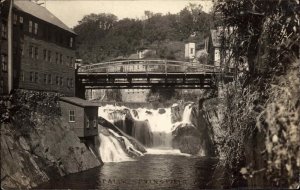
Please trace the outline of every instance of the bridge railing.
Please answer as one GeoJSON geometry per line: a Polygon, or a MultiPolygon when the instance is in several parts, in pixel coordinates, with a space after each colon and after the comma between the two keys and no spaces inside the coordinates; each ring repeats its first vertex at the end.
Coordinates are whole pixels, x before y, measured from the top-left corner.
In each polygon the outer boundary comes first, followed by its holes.
{"type": "Polygon", "coordinates": [[[206,72],[221,72],[221,68],[212,65],[200,64],[195,64],[188,62],[169,60],[124,60],[120,61],[116,61],[100,63],[82,66],[79,68],[78,72],[82,72],[95,73],[93,72],[102,73],[118,73],[139,72],[154,73],[158,72],[163,73],[183,73],[206,72]]]}

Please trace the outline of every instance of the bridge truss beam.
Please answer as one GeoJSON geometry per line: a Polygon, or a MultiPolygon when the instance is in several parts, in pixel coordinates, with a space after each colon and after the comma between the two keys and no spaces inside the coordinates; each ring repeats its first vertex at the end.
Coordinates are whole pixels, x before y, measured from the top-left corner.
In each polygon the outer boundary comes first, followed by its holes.
{"type": "Polygon", "coordinates": [[[92,89],[149,89],[153,87],[158,88],[167,88],[190,89],[211,89],[217,87],[216,83],[217,77],[221,73],[158,73],[78,73],[78,78],[81,84],[85,86],[85,88],[92,89]]]}

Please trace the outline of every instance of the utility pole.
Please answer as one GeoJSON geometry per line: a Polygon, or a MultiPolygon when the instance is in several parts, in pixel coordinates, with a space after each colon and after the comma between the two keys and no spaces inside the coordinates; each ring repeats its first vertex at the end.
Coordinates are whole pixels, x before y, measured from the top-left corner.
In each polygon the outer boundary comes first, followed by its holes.
{"type": "Polygon", "coordinates": [[[10,2],[8,18],[7,26],[8,30],[8,93],[10,94],[13,88],[13,77],[14,79],[13,73],[14,75],[13,68],[13,53],[12,55],[13,49],[13,8],[14,0],[10,0],[10,2]]]}

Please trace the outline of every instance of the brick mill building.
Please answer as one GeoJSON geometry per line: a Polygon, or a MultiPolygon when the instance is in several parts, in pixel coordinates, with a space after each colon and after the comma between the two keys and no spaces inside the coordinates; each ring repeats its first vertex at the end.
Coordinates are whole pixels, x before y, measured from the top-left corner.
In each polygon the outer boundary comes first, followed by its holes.
{"type": "Polygon", "coordinates": [[[6,0],[1,2],[0,9],[1,13],[0,22],[0,28],[1,32],[0,45],[1,66],[0,71],[0,95],[4,95],[9,94],[9,80],[14,81],[11,83],[13,89],[23,89],[47,91],[59,92],[68,96],[74,96],[75,92],[75,71],[74,67],[75,61],[75,32],[71,29],[45,8],[31,1],[20,0],[15,0],[13,6],[11,6],[11,0],[6,0]],[[9,53],[10,34],[12,35],[11,41],[12,47],[11,53],[9,53]],[[9,55],[12,55],[12,66],[10,68],[9,55]],[[10,6],[13,11],[9,20],[9,14],[10,6]],[[10,29],[13,31],[10,33],[10,29]]]}

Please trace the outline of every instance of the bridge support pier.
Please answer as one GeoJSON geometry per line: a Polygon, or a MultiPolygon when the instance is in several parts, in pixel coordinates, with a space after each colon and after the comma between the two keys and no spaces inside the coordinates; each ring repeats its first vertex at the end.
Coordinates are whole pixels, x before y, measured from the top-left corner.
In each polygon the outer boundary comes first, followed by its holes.
{"type": "Polygon", "coordinates": [[[76,68],[75,71],[75,96],[80,98],[85,99],[85,87],[79,79],[78,76],[78,68],[76,68]]]}

